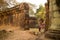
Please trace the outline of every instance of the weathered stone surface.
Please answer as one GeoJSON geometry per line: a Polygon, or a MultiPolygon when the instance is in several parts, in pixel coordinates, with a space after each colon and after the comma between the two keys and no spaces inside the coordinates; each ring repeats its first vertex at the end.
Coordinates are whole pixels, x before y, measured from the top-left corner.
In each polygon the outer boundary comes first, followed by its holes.
{"type": "Polygon", "coordinates": [[[50,25],[48,31],[46,34],[46,37],[47,35],[50,39],[50,37],[56,40],[59,40],[60,38],[60,20],[59,22],[60,18],[60,14],[59,10],[60,10],[58,6],[56,4],[56,0],[49,0],[49,10],[50,14],[49,12],[50,22],[51,20],[50,25]]]}

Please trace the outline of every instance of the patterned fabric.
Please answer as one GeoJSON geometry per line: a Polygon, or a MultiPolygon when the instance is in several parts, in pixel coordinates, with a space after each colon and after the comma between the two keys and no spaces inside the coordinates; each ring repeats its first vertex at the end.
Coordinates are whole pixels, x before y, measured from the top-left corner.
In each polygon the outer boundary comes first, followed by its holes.
{"type": "Polygon", "coordinates": [[[45,24],[43,22],[41,25],[40,23],[40,28],[45,28],[45,24]]]}

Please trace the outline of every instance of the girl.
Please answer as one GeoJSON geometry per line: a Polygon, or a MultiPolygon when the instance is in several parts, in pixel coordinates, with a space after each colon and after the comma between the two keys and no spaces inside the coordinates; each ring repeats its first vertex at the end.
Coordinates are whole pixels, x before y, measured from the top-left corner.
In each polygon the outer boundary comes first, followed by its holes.
{"type": "Polygon", "coordinates": [[[42,19],[40,19],[39,22],[39,30],[40,32],[44,32],[45,26],[44,20],[42,19]]]}

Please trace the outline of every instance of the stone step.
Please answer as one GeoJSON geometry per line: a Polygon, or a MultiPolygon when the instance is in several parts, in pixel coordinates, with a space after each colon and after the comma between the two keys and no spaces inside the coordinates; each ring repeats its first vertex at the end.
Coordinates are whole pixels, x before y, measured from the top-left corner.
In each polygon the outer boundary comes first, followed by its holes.
{"type": "Polygon", "coordinates": [[[60,33],[58,32],[53,32],[55,31],[51,32],[48,32],[44,35],[48,38],[55,39],[60,39],[60,33]]]}

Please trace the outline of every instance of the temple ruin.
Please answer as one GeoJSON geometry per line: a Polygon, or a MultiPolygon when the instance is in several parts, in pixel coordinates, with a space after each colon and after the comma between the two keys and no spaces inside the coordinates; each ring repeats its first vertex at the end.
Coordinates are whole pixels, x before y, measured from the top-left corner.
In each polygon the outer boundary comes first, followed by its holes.
{"type": "Polygon", "coordinates": [[[28,3],[20,3],[20,4],[15,6],[11,8],[6,9],[5,11],[0,11],[0,26],[5,25],[6,27],[6,25],[19,26],[24,28],[26,23],[27,24],[28,24],[28,20],[27,22],[29,15],[29,7],[28,3]]]}

